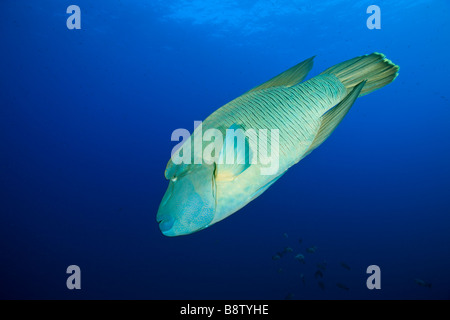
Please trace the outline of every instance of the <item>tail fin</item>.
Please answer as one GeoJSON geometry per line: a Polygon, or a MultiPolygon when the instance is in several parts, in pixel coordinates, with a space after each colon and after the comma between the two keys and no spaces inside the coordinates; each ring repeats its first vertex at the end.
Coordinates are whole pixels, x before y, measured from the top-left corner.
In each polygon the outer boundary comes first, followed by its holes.
{"type": "Polygon", "coordinates": [[[333,74],[342,82],[349,92],[362,81],[367,80],[359,96],[362,96],[381,88],[386,85],[392,82],[398,76],[399,67],[386,58],[384,54],[378,53],[372,53],[372,54],[360,56],[338,64],[329,68],[320,74],[333,74]]]}

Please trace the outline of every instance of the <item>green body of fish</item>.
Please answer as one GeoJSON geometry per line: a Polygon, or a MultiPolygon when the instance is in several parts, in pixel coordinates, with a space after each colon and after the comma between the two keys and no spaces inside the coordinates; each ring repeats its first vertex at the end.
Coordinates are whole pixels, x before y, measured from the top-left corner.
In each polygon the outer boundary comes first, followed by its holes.
{"type": "Polygon", "coordinates": [[[332,132],[345,116],[357,97],[367,94],[393,81],[397,75],[398,67],[385,58],[382,54],[375,53],[352,59],[327,69],[322,74],[301,83],[312,66],[312,57],[228,103],[211,114],[183,145],[191,144],[197,138],[203,138],[203,133],[211,129],[219,130],[225,140],[221,151],[215,149],[213,162],[196,164],[204,155],[207,144],[203,143],[201,149],[193,151],[192,163],[174,164],[173,159],[169,161],[164,175],[171,181],[158,211],[157,217],[162,233],[168,236],[173,236],[189,234],[205,228],[229,216],[260,195],[293,165],[297,163],[322,143],[332,132]],[[234,145],[234,161],[240,156],[246,159],[244,163],[226,164],[218,160],[217,154],[225,154],[230,129],[240,129],[244,132],[251,130],[257,133],[267,130],[267,145],[258,145],[260,136],[245,136],[245,148],[234,145]],[[269,165],[260,161],[258,152],[249,146],[257,146],[269,154],[275,144],[277,148],[271,155],[271,165],[276,168],[269,174],[262,174],[269,165]]]}

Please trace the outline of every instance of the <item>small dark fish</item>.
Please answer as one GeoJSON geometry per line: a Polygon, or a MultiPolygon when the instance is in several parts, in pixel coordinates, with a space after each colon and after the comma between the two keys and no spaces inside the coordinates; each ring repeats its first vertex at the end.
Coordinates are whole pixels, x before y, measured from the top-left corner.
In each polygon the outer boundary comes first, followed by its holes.
{"type": "Polygon", "coordinates": [[[273,256],[272,255],[272,260],[279,260],[281,257],[277,254],[273,256]]]}
{"type": "Polygon", "coordinates": [[[419,285],[425,287],[431,288],[432,286],[432,284],[416,278],[416,279],[413,280],[419,285]]]}
{"type": "Polygon", "coordinates": [[[288,293],[285,298],[285,300],[292,300],[294,296],[293,293],[288,293]]]}
{"type": "Polygon", "coordinates": [[[322,263],[318,263],[317,266],[318,269],[324,271],[326,270],[327,263],[324,261],[322,263]]]}
{"type": "Polygon", "coordinates": [[[282,252],[278,252],[276,253],[280,258],[286,253],[284,251],[282,252]]]}
{"type": "Polygon", "coordinates": [[[282,267],[281,269],[280,267],[277,271],[278,273],[282,273],[283,271],[282,267]]]}
{"type": "Polygon", "coordinates": [[[283,233],[284,238],[288,238],[288,234],[287,233],[283,233]]]}
{"type": "Polygon", "coordinates": [[[348,270],[351,270],[350,266],[344,262],[341,262],[340,265],[344,268],[348,270]]]}
{"type": "Polygon", "coordinates": [[[299,238],[298,242],[300,243],[298,244],[302,244],[302,238],[299,238]]]}
{"type": "Polygon", "coordinates": [[[301,275],[300,273],[300,278],[303,284],[303,285],[307,285],[306,284],[305,278],[303,272],[301,275]]]}
{"type": "Polygon", "coordinates": [[[314,275],[316,279],[321,278],[323,278],[323,274],[321,270],[317,270],[315,273],[315,275],[314,275]]]}
{"type": "Polygon", "coordinates": [[[309,253],[315,253],[315,252],[317,249],[317,247],[315,246],[313,246],[308,248],[305,250],[309,253]]]}
{"type": "Polygon", "coordinates": [[[344,290],[348,291],[349,289],[346,285],[341,283],[337,283],[336,285],[338,285],[336,286],[344,290]]]}
{"type": "Polygon", "coordinates": [[[318,281],[318,283],[319,287],[323,290],[325,290],[325,286],[323,282],[322,281],[318,281]]]}
{"type": "Polygon", "coordinates": [[[304,264],[305,264],[305,259],[304,255],[303,255],[299,253],[300,254],[298,254],[293,258],[300,262],[304,264]]]}
{"type": "Polygon", "coordinates": [[[289,247],[285,247],[287,248],[284,248],[283,252],[286,253],[293,252],[293,249],[289,247]]]}

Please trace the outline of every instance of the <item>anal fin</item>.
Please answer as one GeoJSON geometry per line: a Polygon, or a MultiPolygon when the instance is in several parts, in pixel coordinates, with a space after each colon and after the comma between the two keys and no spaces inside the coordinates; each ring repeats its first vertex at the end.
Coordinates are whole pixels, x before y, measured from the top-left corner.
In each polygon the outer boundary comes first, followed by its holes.
{"type": "Polygon", "coordinates": [[[350,109],[359,95],[366,82],[367,81],[363,81],[356,85],[353,89],[341,102],[321,116],[321,124],[317,133],[312,143],[308,149],[303,157],[307,155],[311,152],[326,140],[331,134],[343,119],[350,109]]]}
{"type": "Polygon", "coordinates": [[[264,192],[273,184],[280,178],[283,176],[286,171],[282,173],[278,175],[278,176],[271,180],[262,187],[260,188],[256,191],[253,194],[250,198],[251,199],[250,201],[254,200],[256,198],[264,192]]]}

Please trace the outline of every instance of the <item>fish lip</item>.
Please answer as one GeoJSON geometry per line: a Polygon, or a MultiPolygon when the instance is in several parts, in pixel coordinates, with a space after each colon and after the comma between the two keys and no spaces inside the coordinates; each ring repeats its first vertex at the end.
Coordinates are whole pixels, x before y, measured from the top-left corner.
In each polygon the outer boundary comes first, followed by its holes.
{"type": "Polygon", "coordinates": [[[166,231],[161,231],[162,234],[167,237],[173,237],[178,236],[178,234],[174,234],[173,232],[171,233],[170,231],[172,230],[170,229],[166,231]]]}
{"type": "Polygon", "coordinates": [[[159,221],[159,227],[162,233],[167,233],[172,229],[175,222],[175,221],[171,216],[163,218],[159,221]]]}

